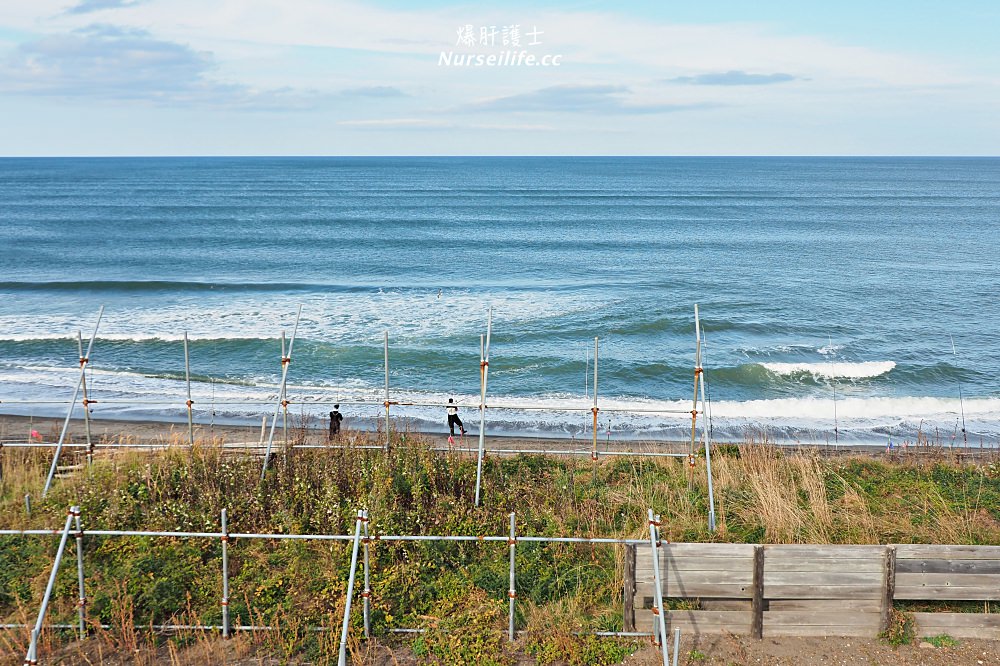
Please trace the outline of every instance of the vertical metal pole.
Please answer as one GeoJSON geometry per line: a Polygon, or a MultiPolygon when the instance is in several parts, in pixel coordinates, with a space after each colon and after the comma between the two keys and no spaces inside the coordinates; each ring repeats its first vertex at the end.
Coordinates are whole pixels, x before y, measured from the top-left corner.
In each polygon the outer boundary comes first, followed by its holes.
{"type": "Polygon", "coordinates": [[[53,459],[43,490],[43,497],[46,496],[56,472],[61,452],[68,429],[70,421],[77,397],[85,377],[85,370],[87,365],[103,314],[104,306],[102,305],[99,310],[98,318],[91,338],[89,342],[86,355],[80,359],[80,377],[74,390],[53,459]]]}
{"type": "MultiPolygon", "coordinates": [[[[284,383],[282,383],[281,392],[282,417],[283,421],[283,447],[287,450],[288,444],[287,403],[287,391],[284,383]]],[[[285,358],[287,358],[285,354],[285,334],[283,330],[281,336],[282,358],[282,363],[283,367],[286,365],[285,358]]]]}
{"type": "Polygon", "coordinates": [[[387,453],[390,447],[390,400],[389,377],[389,358],[388,331],[384,331],[384,391],[385,395],[384,399],[385,417],[385,436],[386,436],[384,449],[387,453]]]}
{"type": "MultiPolygon", "coordinates": [[[[93,460],[93,445],[91,435],[91,426],[89,412],[89,403],[85,372],[81,379],[81,384],[83,400],[85,427],[86,442],[88,446],[88,453],[87,455],[88,465],[92,464],[93,460]]],[[[80,363],[84,364],[84,358],[82,340],[82,332],[78,330],[78,348],[80,363]]]]}
{"type": "Polygon", "coordinates": [[[364,632],[366,640],[370,638],[370,600],[371,596],[370,579],[369,545],[370,541],[368,513],[367,509],[364,510],[363,531],[363,559],[364,575],[363,608],[364,632]]]}
{"type": "Polygon", "coordinates": [[[693,490],[694,479],[693,475],[696,434],[697,417],[698,411],[699,382],[701,373],[700,362],[700,345],[701,343],[700,336],[698,306],[699,305],[695,304],[696,346],[694,377],[693,400],[691,414],[691,434],[688,463],[688,491],[693,490]]]}
{"type": "Polygon", "coordinates": [[[184,346],[185,372],[187,392],[187,399],[186,403],[188,424],[189,444],[192,448],[194,446],[193,425],[193,405],[191,389],[189,351],[188,334],[186,330],[184,333],[184,346]]]}
{"type": "Polygon", "coordinates": [[[347,641],[350,618],[350,613],[358,556],[362,523],[365,519],[363,510],[359,510],[357,516],[350,571],[341,633],[341,637],[339,649],[339,666],[346,666],[346,657],[347,641]]]}
{"type": "Polygon", "coordinates": [[[229,536],[227,522],[227,509],[221,509],[221,525],[222,567],[223,597],[221,602],[222,612],[222,635],[224,639],[230,637],[229,594],[229,572],[228,549],[229,536]]]}
{"type": "Polygon", "coordinates": [[[509,616],[508,639],[512,643],[515,639],[515,602],[516,598],[515,575],[516,526],[515,517],[515,512],[509,514],[510,524],[510,534],[508,542],[509,546],[509,616]]]}
{"type": "Polygon", "coordinates": [[[74,516],[76,532],[75,536],[76,542],[77,565],[78,581],[78,592],[79,596],[78,605],[78,622],[79,638],[82,640],[86,635],[86,605],[87,601],[85,591],[83,559],[83,533],[79,509],[77,508],[74,516]]]}
{"type": "Polygon", "coordinates": [[[287,356],[283,355],[282,360],[282,375],[279,393],[279,399],[276,406],[269,433],[267,446],[265,451],[264,462],[262,466],[261,480],[263,480],[268,467],[277,419],[280,411],[283,406],[288,406],[284,398],[288,370],[291,359],[292,350],[297,332],[302,308],[301,303],[298,308],[292,335],[288,347],[287,356]]]}
{"type": "Polygon", "coordinates": [[[26,494],[24,498],[25,500],[26,513],[29,518],[31,514],[31,503],[30,494],[26,494]]]}
{"type": "Polygon", "coordinates": [[[72,506],[70,510],[65,523],[53,565],[35,625],[32,631],[29,645],[24,664],[33,666],[38,663],[37,654],[37,645],[51,595],[74,518],[78,511],[78,507],[72,506]]]}
{"type": "Polygon", "coordinates": [[[678,658],[680,646],[681,630],[678,626],[674,632],[674,645],[672,661],[672,666],[678,666],[678,658]]]}
{"type": "Polygon", "coordinates": [[[669,655],[663,603],[658,547],[659,547],[659,516],[654,516],[651,507],[648,511],[648,519],[653,570],[654,574],[654,598],[655,604],[653,611],[656,616],[658,634],[663,666],[669,666],[669,655]]]}
{"type": "Polygon", "coordinates": [[[598,358],[599,340],[596,336],[594,339],[594,369],[593,386],[594,390],[592,411],[593,419],[592,433],[593,437],[592,446],[592,452],[591,457],[595,462],[598,458],[597,442],[598,414],[599,410],[598,405],[598,358]]]}
{"type": "MultiPolygon", "coordinates": [[[[716,528],[716,519],[714,499],[714,482],[712,470],[711,455],[709,436],[706,405],[704,371],[702,363],[701,346],[699,345],[697,351],[697,367],[699,371],[700,379],[701,410],[703,417],[702,435],[704,442],[704,449],[706,464],[707,486],[709,505],[708,526],[710,531],[714,532],[716,528]]],[[[696,311],[695,321],[696,325],[696,332],[700,335],[700,322],[696,311]]]]}
{"type": "Polygon", "coordinates": [[[477,457],[477,471],[475,495],[475,506],[479,506],[481,498],[482,470],[485,451],[485,417],[486,405],[485,400],[488,378],[490,344],[492,317],[492,307],[489,307],[488,314],[487,329],[485,346],[481,351],[481,402],[480,406],[481,416],[477,457]]]}

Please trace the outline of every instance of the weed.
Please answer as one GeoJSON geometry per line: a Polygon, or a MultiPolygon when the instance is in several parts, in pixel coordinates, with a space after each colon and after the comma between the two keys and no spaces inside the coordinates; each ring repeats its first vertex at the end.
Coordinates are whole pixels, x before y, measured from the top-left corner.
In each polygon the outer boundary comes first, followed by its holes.
{"type": "Polygon", "coordinates": [[[930,637],[925,637],[924,640],[938,648],[954,647],[959,645],[959,641],[947,634],[942,634],[930,637]]]}
{"type": "Polygon", "coordinates": [[[915,636],[915,625],[913,615],[907,612],[902,612],[894,608],[890,612],[889,624],[888,628],[879,635],[880,640],[891,646],[898,646],[911,644],[915,636]]]}

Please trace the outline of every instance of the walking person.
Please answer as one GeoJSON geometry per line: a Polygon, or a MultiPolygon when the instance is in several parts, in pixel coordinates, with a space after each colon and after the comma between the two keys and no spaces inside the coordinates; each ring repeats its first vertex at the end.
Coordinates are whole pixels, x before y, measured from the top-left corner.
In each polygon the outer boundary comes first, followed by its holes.
{"type": "Polygon", "coordinates": [[[329,429],[329,439],[332,439],[339,434],[343,419],[343,415],[339,411],[339,404],[334,404],[334,410],[329,413],[330,420],[329,429]]]}
{"type": "Polygon", "coordinates": [[[460,434],[464,436],[466,431],[462,422],[457,413],[458,409],[454,402],[453,398],[449,398],[447,407],[446,409],[448,417],[448,425],[451,438],[455,433],[455,426],[459,426],[460,434]]]}

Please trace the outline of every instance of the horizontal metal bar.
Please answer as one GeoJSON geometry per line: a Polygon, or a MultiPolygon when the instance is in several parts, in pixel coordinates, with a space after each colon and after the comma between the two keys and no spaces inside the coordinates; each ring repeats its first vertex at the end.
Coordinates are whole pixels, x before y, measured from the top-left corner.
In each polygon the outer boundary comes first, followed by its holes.
{"type": "MultiPolygon", "coordinates": [[[[438,542],[508,542],[509,535],[376,535],[371,537],[373,541],[438,542]]],[[[134,531],[129,530],[85,530],[86,536],[114,536],[180,538],[222,538],[224,533],[203,532],[134,531]]],[[[610,544],[626,545],[647,543],[645,539],[524,536],[518,536],[517,541],[532,542],[610,544]]],[[[352,535],[232,533],[227,534],[232,539],[295,540],[344,541],[354,540],[352,535]]],[[[60,536],[63,530],[30,529],[28,530],[0,530],[0,536],[60,536]]]]}

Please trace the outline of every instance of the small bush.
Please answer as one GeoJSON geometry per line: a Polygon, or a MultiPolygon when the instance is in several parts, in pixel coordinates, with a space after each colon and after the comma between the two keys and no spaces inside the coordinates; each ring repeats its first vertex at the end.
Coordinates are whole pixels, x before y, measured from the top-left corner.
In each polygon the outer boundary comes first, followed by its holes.
{"type": "Polygon", "coordinates": [[[915,637],[915,625],[912,613],[902,612],[894,608],[890,610],[890,616],[889,627],[879,635],[879,638],[887,644],[893,646],[910,645],[915,637]]]}

